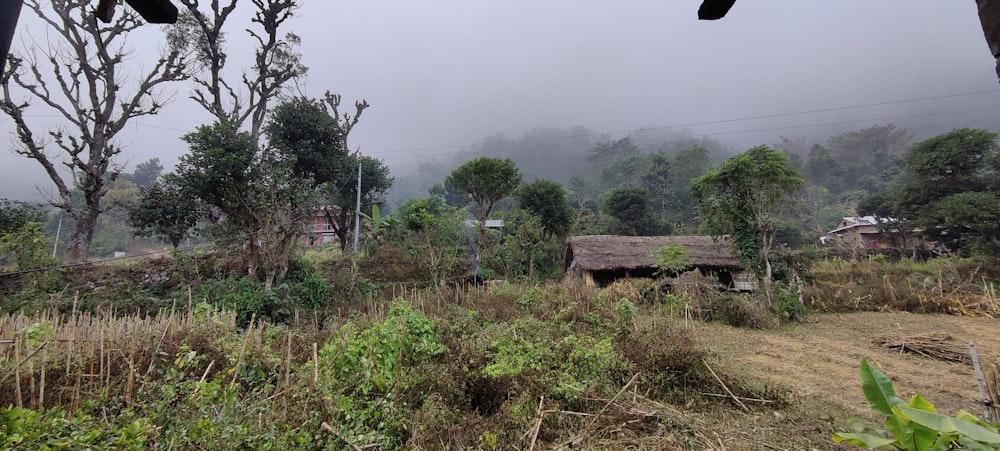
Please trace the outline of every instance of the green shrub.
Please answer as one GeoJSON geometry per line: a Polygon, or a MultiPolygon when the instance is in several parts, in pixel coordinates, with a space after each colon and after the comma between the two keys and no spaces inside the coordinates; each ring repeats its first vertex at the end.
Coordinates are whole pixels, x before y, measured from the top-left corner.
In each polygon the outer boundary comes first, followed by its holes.
{"type": "Polygon", "coordinates": [[[798,287],[794,285],[781,283],[774,284],[775,292],[775,312],[780,321],[795,321],[805,317],[808,313],[808,309],[800,299],[799,294],[798,287]]]}
{"type": "Polygon", "coordinates": [[[141,418],[123,424],[109,423],[102,418],[96,418],[81,410],[69,413],[59,407],[35,410],[16,407],[0,408],[0,448],[5,449],[143,449],[157,435],[157,431],[147,419],[141,418]]]}
{"type": "Polygon", "coordinates": [[[325,345],[320,352],[319,357],[325,396],[332,402],[329,407],[340,429],[338,434],[353,443],[377,444],[386,447],[398,448],[404,441],[407,414],[412,407],[398,400],[397,396],[410,388],[420,377],[413,367],[442,355],[446,350],[435,332],[433,322],[400,297],[393,301],[385,320],[363,329],[350,322],[341,328],[338,338],[325,345]]]}

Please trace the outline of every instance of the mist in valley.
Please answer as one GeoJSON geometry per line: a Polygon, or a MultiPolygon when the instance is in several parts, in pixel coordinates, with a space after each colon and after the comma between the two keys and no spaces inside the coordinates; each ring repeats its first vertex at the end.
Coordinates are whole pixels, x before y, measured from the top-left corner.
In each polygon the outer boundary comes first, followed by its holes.
{"type": "MultiPolygon", "coordinates": [[[[596,145],[628,137],[645,152],[674,152],[696,145],[707,148],[716,162],[756,145],[782,143],[782,137],[799,140],[806,150],[839,134],[887,123],[908,129],[916,141],[960,126],[999,130],[1000,89],[973,3],[898,0],[873,3],[863,1],[738,3],[723,21],[696,21],[697,2],[632,1],[621,4],[523,1],[474,3],[445,0],[418,4],[390,4],[383,2],[304,2],[287,26],[302,38],[301,52],[310,72],[293,94],[319,97],[326,90],[342,94],[346,102],[364,98],[372,105],[351,135],[351,148],[386,161],[397,180],[389,203],[425,194],[460,163],[480,154],[515,159],[528,181],[541,177],[567,184],[574,176],[595,177],[598,168],[586,158],[596,145]]],[[[127,170],[151,158],[159,158],[168,171],[186,150],[179,137],[209,120],[188,97],[192,87],[175,82],[171,103],[158,115],[141,118],[119,140],[125,151],[117,163],[127,170]]],[[[50,184],[38,164],[7,151],[0,156],[0,197],[37,200],[50,184]]],[[[159,29],[149,25],[131,39],[138,66],[148,62],[163,42],[159,29]]],[[[14,49],[23,53],[44,42],[46,28],[24,11],[14,49]]],[[[245,37],[233,32],[230,68],[249,67],[249,57],[237,49],[251,44],[245,37]]],[[[0,126],[8,135],[8,150],[16,145],[10,119],[2,118],[0,126]]],[[[53,115],[39,107],[33,121],[46,125],[53,115]]]]}

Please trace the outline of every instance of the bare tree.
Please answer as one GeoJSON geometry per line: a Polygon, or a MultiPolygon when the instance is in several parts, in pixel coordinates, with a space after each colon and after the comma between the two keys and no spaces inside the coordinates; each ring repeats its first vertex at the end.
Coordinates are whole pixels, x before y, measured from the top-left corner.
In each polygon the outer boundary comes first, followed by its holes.
{"type": "Polygon", "coordinates": [[[168,82],[185,79],[187,75],[183,60],[176,51],[163,55],[136,79],[129,80],[123,66],[131,53],[125,44],[128,33],[143,25],[133,13],[125,12],[108,25],[101,26],[93,13],[91,0],[52,0],[43,5],[37,0],[28,0],[24,2],[55,34],[59,40],[44,48],[35,48],[24,55],[11,55],[8,69],[0,78],[0,110],[12,118],[20,145],[15,152],[40,163],[57,189],[49,201],[77,222],[67,250],[69,261],[84,261],[87,257],[98,218],[104,210],[102,199],[121,170],[114,159],[123,150],[114,138],[134,118],[158,113],[167,100],[157,88],[168,82]],[[45,131],[46,138],[40,138],[25,117],[34,100],[55,113],[64,124],[50,127],[45,131]],[[31,100],[15,100],[11,88],[12,84],[27,92],[31,100]],[[71,171],[67,176],[60,165],[71,171]],[[42,75],[48,69],[52,75],[42,75]]]}
{"type": "Polygon", "coordinates": [[[191,98],[217,119],[242,127],[249,120],[249,130],[255,142],[259,142],[261,130],[268,111],[268,105],[295,79],[304,76],[307,71],[295,49],[300,44],[300,38],[293,33],[287,33],[282,40],[279,36],[279,29],[293,14],[298,7],[297,0],[252,0],[255,10],[252,20],[261,30],[246,29],[256,44],[253,69],[241,75],[240,88],[225,79],[224,71],[227,60],[224,27],[236,5],[236,0],[229,0],[227,4],[220,4],[219,0],[212,0],[208,11],[200,10],[200,0],[178,0],[185,9],[178,22],[167,34],[172,48],[184,51],[193,56],[201,72],[193,77],[196,87],[191,98]]]}
{"type": "MultiPolygon", "coordinates": [[[[357,194],[357,190],[352,177],[348,177],[329,186],[328,200],[340,205],[326,205],[322,207],[328,226],[338,237],[342,251],[346,251],[348,233],[351,229],[350,221],[356,213],[354,205],[354,198],[357,194]]],[[[340,113],[341,95],[326,91],[323,101],[325,106],[329,108],[328,114],[333,118],[341,140],[341,147],[349,152],[348,135],[359,120],[364,110],[370,106],[365,99],[355,102],[355,112],[353,116],[348,112],[340,113]]],[[[375,186],[376,190],[372,190],[371,181],[367,180],[371,175],[382,182],[387,181],[391,186],[391,180],[388,176],[388,170],[377,160],[370,158],[362,159],[358,148],[355,155],[358,164],[366,165],[365,172],[366,185],[362,190],[362,197],[371,192],[377,196],[384,194],[389,187],[375,186]]],[[[375,204],[381,201],[377,198],[375,204]]]]}

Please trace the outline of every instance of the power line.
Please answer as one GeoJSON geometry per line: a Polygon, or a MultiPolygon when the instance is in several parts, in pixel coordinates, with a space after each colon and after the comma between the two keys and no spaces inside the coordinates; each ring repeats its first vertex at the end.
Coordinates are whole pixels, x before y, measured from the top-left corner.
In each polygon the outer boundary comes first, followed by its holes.
{"type": "MultiPolygon", "coordinates": [[[[856,123],[873,122],[919,117],[946,115],[958,113],[978,111],[991,111],[1000,110],[1000,106],[993,107],[957,110],[942,112],[925,113],[841,121],[828,122],[786,126],[703,133],[696,136],[681,136],[661,138],[661,141],[682,141],[707,136],[734,135],[793,129],[827,126],[856,123]]],[[[566,136],[560,137],[532,139],[502,142],[502,144],[508,144],[569,139],[580,137],[609,135],[659,129],[668,127],[658,127],[656,128],[647,128],[566,136]]],[[[454,152],[438,152],[434,153],[415,153],[396,156],[398,158],[409,158],[443,156],[452,155],[454,152]]],[[[453,149],[456,147],[442,147],[437,149],[453,149]]],[[[375,156],[382,152],[373,152],[375,156]]]]}
{"type": "MultiPolygon", "coordinates": [[[[902,99],[864,104],[798,111],[794,112],[751,116],[709,121],[685,123],[658,127],[638,128],[587,133],[546,138],[539,138],[523,140],[507,140],[499,143],[516,143],[547,141],[629,133],[641,131],[658,130],[719,124],[753,120],[796,116],[801,115],[857,109],[917,102],[932,100],[938,100],[1000,92],[1000,89],[986,90],[908,99],[902,99]]],[[[437,150],[455,150],[474,146],[480,143],[469,144],[396,149],[374,152],[376,154],[383,154],[404,153],[437,150]]],[[[908,117],[914,117],[922,115],[912,115],[870,120],[881,120],[908,117]]],[[[416,154],[415,156],[435,156],[448,154],[416,154]]],[[[853,122],[862,122],[866,120],[853,122]]]]}

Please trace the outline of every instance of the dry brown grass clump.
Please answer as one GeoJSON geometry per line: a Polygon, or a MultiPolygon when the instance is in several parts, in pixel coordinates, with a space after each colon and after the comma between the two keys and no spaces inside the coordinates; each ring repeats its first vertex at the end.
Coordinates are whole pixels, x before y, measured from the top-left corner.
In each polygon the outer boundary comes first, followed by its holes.
{"type": "Polygon", "coordinates": [[[1000,317],[1000,306],[994,285],[984,263],[975,259],[941,258],[918,262],[906,259],[893,263],[877,258],[848,261],[837,259],[822,261],[813,269],[814,281],[804,289],[803,294],[810,308],[816,311],[834,312],[861,311],[904,311],[916,313],[945,313],[972,316],[1000,317]]]}

